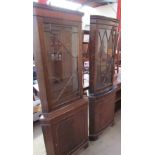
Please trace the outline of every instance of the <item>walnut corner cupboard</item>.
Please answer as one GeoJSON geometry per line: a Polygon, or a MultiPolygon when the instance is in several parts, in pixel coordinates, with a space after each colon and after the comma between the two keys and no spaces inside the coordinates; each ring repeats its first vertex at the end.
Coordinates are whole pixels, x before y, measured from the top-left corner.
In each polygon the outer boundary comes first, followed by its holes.
{"type": "Polygon", "coordinates": [[[35,3],[33,5],[33,33],[34,41],[33,39],[34,49],[34,56],[37,72],[37,77],[39,86],[42,109],[43,114],[40,120],[42,127],[45,144],[47,155],[68,155],[72,154],[76,152],[83,147],[88,147],[88,100],[83,98],[82,77],[82,41],[81,43],[82,36],[81,23],[82,23],[81,19],[83,15],[82,13],[75,11],[71,11],[41,4],[35,3]]]}
{"type": "Polygon", "coordinates": [[[118,20],[116,19],[106,17],[102,16],[94,16],[94,15],[90,17],[90,32],[89,53],[90,68],[89,99],[89,136],[90,140],[96,140],[101,132],[102,132],[104,128],[113,123],[114,118],[115,96],[115,91],[113,83],[114,69],[114,58],[116,46],[116,42],[118,25],[118,20]]]}

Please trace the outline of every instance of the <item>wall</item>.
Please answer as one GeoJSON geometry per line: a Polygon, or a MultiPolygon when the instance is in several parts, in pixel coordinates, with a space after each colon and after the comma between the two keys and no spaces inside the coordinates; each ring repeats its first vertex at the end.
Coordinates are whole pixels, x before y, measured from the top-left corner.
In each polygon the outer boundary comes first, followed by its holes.
{"type": "Polygon", "coordinates": [[[83,16],[82,21],[83,22],[82,27],[84,29],[89,29],[90,21],[90,15],[100,15],[109,17],[116,18],[117,14],[117,3],[112,3],[114,4],[109,4],[107,5],[94,8],[89,7],[85,6],[78,11],[80,11],[84,12],[85,15],[83,16]]]}

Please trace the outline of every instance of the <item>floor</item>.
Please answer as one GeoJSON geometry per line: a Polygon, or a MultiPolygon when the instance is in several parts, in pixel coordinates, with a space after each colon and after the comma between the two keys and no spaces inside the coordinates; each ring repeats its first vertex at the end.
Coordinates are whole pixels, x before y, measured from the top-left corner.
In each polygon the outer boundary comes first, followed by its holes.
{"type": "MultiPolygon", "coordinates": [[[[86,149],[84,150],[83,148],[79,153],[79,155],[121,155],[121,111],[118,111],[115,115],[115,122],[114,126],[106,128],[102,134],[102,135],[99,136],[99,139],[93,142],[90,142],[89,147],[86,149]]],[[[33,144],[33,155],[46,155],[46,153],[43,138],[42,131],[39,123],[35,123],[34,125],[33,144]]]]}

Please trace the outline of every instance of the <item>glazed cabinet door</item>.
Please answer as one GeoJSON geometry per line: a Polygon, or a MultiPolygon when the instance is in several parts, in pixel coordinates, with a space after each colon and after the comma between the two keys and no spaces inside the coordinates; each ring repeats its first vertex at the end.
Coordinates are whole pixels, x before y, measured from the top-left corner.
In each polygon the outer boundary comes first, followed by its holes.
{"type": "Polygon", "coordinates": [[[96,40],[98,40],[96,47],[96,77],[95,86],[95,90],[98,91],[105,89],[110,86],[112,86],[113,82],[114,61],[114,60],[116,37],[116,28],[112,26],[105,27],[102,25],[98,25],[97,28],[96,36],[96,40]]]}
{"type": "Polygon", "coordinates": [[[93,94],[103,92],[106,90],[108,91],[113,84],[114,64],[114,60],[116,45],[117,31],[118,21],[114,19],[112,19],[102,16],[91,16],[90,21],[90,38],[89,49],[90,55],[89,53],[90,63],[90,93],[93,94]]]}
{"type": "Polygon", "coordinates": [[[39,18],[39,34],[41,39],[40,42],[41,46],[41,50],[45,71],[46,76],[45,77],[48,95],[47,97],[50,110],[56,109],[74,100],[79,99],[82,95],[80,89],[81,82],[79,64],[80,52],[79,53],[80,47],[80,26],[78,23],[66,22],[58,20],[46,18],[39,18]]]}

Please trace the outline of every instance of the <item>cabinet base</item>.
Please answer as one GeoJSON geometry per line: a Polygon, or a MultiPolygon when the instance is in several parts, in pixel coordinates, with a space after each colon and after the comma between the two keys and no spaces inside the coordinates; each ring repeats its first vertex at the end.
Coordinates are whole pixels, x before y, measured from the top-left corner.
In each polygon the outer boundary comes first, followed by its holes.
{"type": "Polygon", "coordinates": [[[104,94],[97,95],[89,97],[89,139],[90,141],[94,141],[98,139],[99,135],[103,132],[104,129],[111,125],[111,127],[114,123],[114,119],[115,103],[115,89],[112,90],[104,94]]]}
{"type": "Polygon", "coordinates": [[[99,137],[104,131],[105,128],[109,126],[112,126],[110,127],[114,126],[114,120],[108,124],[106,124],[108,125],[99,132],[98,133],[89,135],[89,140],[92,141],[96,141],[99,137]]]}
{"type": "Polygon", "coordinates": [[[78,155],[80,150],[85,149],[87,149],[89,145],[89,144],[88,140],[87,142],[83,143],[79,148],[74,151],[73,151],[69,154],[66,155],[78,155]]]}
{"type": "Polygon", "coordinates": [[[40,121],[41,121],[42,128],[45,144],[47,155],[71,155],[75,154],[82,148],[84,148],[88,146],[88,101],[84,99],[80,99],[80,100],[74,102],[69,105],[44,115],[46,117],[42,117],[40,121]]]}

